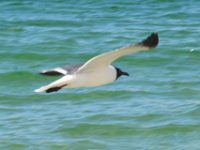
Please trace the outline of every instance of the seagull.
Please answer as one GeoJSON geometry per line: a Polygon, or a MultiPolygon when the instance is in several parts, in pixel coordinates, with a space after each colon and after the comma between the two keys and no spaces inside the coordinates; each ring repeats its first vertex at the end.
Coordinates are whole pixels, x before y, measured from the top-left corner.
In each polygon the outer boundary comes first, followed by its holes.
{"type": "Polygon", "coordinates": [[[152,33],[152,34],[142,41],[137,43],[122,47],[118,49],[101,54],[94,57],[90,59],[83,64],[68,65],[40,72],[40,74],[50,76],[62,75],[63,76],[59,79],[45,86],[39,88],[34,91],[37,92],[44,92],[48,93],[55,92],[63,88],[71,88],[90,87],[94,87],[110,83],[116,80],[120,77],[124,75],[125,76],[129,76],[129,74],[128,73],[123,71],[119,68],[111,65],[115,60],[123,56],[131,53],[135,53],[141,51],[147,51],[157,46],[159,41],[158,34],[156,33],[152,33]]]}

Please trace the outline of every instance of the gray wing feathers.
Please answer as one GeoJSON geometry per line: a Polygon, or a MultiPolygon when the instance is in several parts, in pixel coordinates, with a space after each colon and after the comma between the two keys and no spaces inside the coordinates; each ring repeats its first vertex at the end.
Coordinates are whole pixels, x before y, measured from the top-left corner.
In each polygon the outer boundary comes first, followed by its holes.
{"type": "Polygon", "coordinates": [[[76,64],[74,65],[66,65],[62,67],[59,67],[52,69],[41,71],[40,74],[50,76],[55,76],[66,75],[70,75],[75,73],[83,64],[76,64]]]}

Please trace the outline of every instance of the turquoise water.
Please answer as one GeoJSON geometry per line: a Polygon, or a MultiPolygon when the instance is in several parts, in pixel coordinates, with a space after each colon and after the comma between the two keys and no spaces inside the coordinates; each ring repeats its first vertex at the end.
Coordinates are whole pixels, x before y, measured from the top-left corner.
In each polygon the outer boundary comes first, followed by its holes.
{"type": "Polygon", "coordinates": [[[1,0],[0,5],[0,121],[0,150],[7,150],[118,150],[200,150],[200,83],[199,79],[200,67],[200,1],[196,0],[169,1],[163,0],[153,0],[139,1],[125,0],[97,1],[87,0],[83,1],[61,0],[41,1],[1,0]],[[96,55],[143,39],[152,32],[158,32],[160,39],[159,47],[149,52],[144,52],[123,57],[113,64],[130,73],[131,77],[123,77],[111,84],[95,88],[67,89],[51,94],[36,94],[33,90],[56,79],[55,77],[43,77],[37,74],[41,70],[72,63],[81,63],[96,55]]]}

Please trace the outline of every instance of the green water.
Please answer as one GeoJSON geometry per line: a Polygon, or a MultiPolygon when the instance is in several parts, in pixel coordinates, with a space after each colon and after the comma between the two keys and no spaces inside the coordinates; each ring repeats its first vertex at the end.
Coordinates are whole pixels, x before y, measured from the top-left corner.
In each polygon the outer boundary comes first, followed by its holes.
{"type": "Polygon", "coordinates": [[[128,0],[122,1],[118,0],[102,1],[83,0],[77,1],[51,0],[47,1],[9,0],[1,0],[0,5],[0,150],[7,150],[135,150],[200,150],[200,82],[199,78],[200,72],[200,18],[200,1],[196,0],[169,1],[163,0],[154,0],[138,1],[128,0]],[[124,57],[115,62],[114,65],[121,68],[129,73],[131,77],[123,77],[111,84],[95,88],[67,89],[51,94],[36,94],[33,90],[56,79],[51,77],[43,77],[37,74],[41,70],[68,64],[81,63],[96,55],[128,44],[137,42],[148,36],[152,32],[158,32],[160,39],[159,47],[149,52],[144,52],[124,57]]]}

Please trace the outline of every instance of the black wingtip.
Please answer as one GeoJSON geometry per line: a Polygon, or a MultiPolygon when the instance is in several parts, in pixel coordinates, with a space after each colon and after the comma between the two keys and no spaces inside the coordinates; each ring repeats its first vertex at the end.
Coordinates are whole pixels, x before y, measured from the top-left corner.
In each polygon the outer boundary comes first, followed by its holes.
{"type": "Polygon", "coordinates": [[[46,94],[47,93],[55,92],[61,89],[66,86],[68,85],[66,84],[63,85],[59,87],[53,87],[46,90],[46,94]]]}
{"type": "Polygon", "coordinates": [[[55,92],[61,89],[63,87],[55,87],[53,88],[47,89],[46,92],[47,93],[55,92]]]}
{"type": "Polygon", "coordinates": [[[51,70],[53,71],[45,71],[39,72],[39,74],[47,76],[59,76],[64,75],[62,73],[55,71],[51,70]]]}
{"type": "Polygon", "coordinates": [[[157,33],[153,33],[145,39],[140,43],[138,44],[140,44],[147,47],[152,48],[156,47],[157,46],[159,42],[159,38],[157,33]]]}

